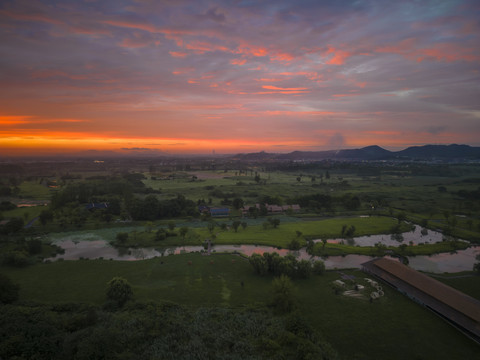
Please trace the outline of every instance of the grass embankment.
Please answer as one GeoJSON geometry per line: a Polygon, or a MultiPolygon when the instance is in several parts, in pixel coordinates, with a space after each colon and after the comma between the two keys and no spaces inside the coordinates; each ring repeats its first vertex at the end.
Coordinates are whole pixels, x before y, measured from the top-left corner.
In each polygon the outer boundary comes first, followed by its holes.
{"type": "MultiPolygon", "coordinates": [[[[244,229],[240,226],[236,233],[233,229],[223,230],[217,225],[213,231],[215,244],[255,244],[286,248],[292,239],[296,238],[299,230],[306,238],[334,238],[341,237],[342,225],[355,226],[354,236],[358,236],[388,233],[397,223],[396,219],[385,217],[353,217],[349,218],[339,218],[281,223],[276,229],[269,225],[266,229],[261,225],[248,226],[244,229]]],[[[151,232],[145,231],[130,234],[125,246],[159,246],[192,245],[201,245],[206,238],[212,238],[212,234],[207,230],[207,222],[204,227],[190,228],[184,240],[179,236],[168,237],[164,240],[156,241],[155,236],[157,228],[153,228],[151,232]]],[[[407,232],[410,228],[407,224],[403,224],[402,229],[407,232]]],[[[302,245],[306,246],[306,241],[302,239],[302,245]]],[[[178,234],[179,228],[174,230],[178,234]]],[[[231,225],[231,220],[227,223],[231,225]]]]}
{"type": "Polygon", "coordinates": [[[387,254],[402,256],[433,255],[434,254],[453,252],[459,250],[464,250],[470,246],[469,242],[459,241],[445,241],[432,244],[411,245],[403,244],[406,245],[401,247],[387,246],[364,246],[364,247],[341,244],[336,244],[328,243],[324,245],[321,243],[316,243],[314,246],[313,254],[320,256],[341,256],[349,254],[355,254],[371,256],[383,256],[387,254]]]}
{"type": "MultiPolygon", "coordinates": [[[[297,237],[297,231],[301,232],[302,236],[299,240],[302,247],[306,246],[306,241],[304,237],[312,239],[341,237],[341,230],[344,225],[355,227],[355,236],[382,234],[389,233],[393,227],[398,225],[397,220],[387,217],[352,217],[282,223],[278,228],[269,227],[266,229],[261,225],[248,226],[244,229],[240,226],[236,233],[234,229],[222,230],[218,227],[213,230],[213,237],[206,227],[190,228],[184,239],[179,234],[179,228],[170,233],[178,235],[170,236],[163,240],[156,240],[156,228],[149,231],[131,231],[127,240],[122,244],[116,244],[122,247],[161,247],[191,245],[203,245],[206,238],[210,238],[216,244],[227,244],[231,245],[240,244],[266,245],[281,248],[288,248],[290,242],[297,237]]],[[[314,253],[320,256],[329,256],[355,254],[374,256],[381,256],[389,252],[404,256],[427,255],[464,249],[468,247],[468,243],[456,241],[446,241],[441,243],[399,247],[368,247],[352,246],[345,244],[326,244],[316,243],[314,253]]],[[[400,223],[400,231],[408,231],[411,227],[405,223],[400,223]]]]}
{"type": "MultiPolygon", "coordinates": [[[[254,274],[248,262],[235,255],[202,256],[197,253],[132,262],[111,261],[101,260],[63,261],[47,264],[39,264],[22,269],[2,268],[2,272],[20,285],[20,300],[37,301],[49,303],[70,302],[83,302],[101,305],[105,300],[106,283],[114,276],[122,276],[132,284],[135,300],[140,301],[170,301],[195,307],[208,306],[236,307],[269,302],[272,277],[259,277],[254,274]]],[[[385,296],[371,304],[367,300],[335,295],[331,282],[340,278],[341,273],[331,271],[322,276],[314,276],[309,279],[295,281],[299,309],[304,317],[310,319],[311,325],[320,330],[335,349],[349,359],[394,359],[417,358],[430,359],[475,358],[479,352],[478,346],[432,313],[383,284],[385,296]]],[[[353,275],[360,284],[367,284],[364,280],[365,274],[359,271],[343,271],[349,275],[353,275]]]]}

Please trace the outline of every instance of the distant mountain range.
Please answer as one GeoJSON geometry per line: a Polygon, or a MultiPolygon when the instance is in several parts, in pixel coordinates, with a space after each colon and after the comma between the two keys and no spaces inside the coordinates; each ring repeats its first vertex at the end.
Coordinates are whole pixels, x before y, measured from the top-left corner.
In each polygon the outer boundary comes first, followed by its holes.
{"type": "Polygon", "coordinates": [[[278,160],[304,160],[308,161],[323,160],[354,160],[358,161],[369,160],[426,160],[431,161],[436,160],[475,159],[480,160],[480,147],[472,147],[468,145],[461,145],[453,144],[451,145],[435,145],[415,146],[399,151],[390,151],[376,145],[366,147],[358,149],[351,149],[320,151],[296,151],[284,154],[278,154],[262,152],[235,155],[236,159],[251,161],[278,160]]]}

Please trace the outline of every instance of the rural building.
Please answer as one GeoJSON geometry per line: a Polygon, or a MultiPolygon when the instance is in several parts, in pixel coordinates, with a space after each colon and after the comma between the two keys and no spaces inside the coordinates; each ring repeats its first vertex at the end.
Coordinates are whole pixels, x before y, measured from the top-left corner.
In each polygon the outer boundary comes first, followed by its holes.
{"type": "MultiPolygon", "coordinates": [[[[282,206],[274,204],[265,204],[266,209],[269,214],[281,214],[291,209],[294,212],[298,212],[301,210],[300,205],[296,204],[290,205],[284,205],[282,206]]],[[[242,209],[242,214],[244,215],[248,215],[250,207],[251,206],[244,206],[242,209]]],[[[256,204],[252,207],[254,207],[260,210],[261,205],[260,204],[256,204]]]]}
{"type": "Polygon", "coordinates": [[[362,264],[362,270],[379,278],[387,283],[396,289],[437,314],[448,321],[456,327],[478,342],[480,342],[480,301],[469,296],[432,278],[396,261],[383,258],[378,258],[362,264]]]}
{"type": "Polygon", "coordinates": [[[228,216],[230,215],[230,209],[226,207],[224,208],[214,207],[210,207],[205,205],[201,205],[197,207],[199,208],[198,209],[201,214],[209,214],[213,217],[217,217],[228,216]]]}
{"type": "Polygon", "coordinates": [[[228,208],[211,208],[209,209],[211,217],[216,217],[229,216],[230,214],[230,209],[228,208]]]}
{"type": "Polygon", "coordinates": [[[104,203],[90,203],[85,205],[85,209],[89,210],[100,209],[104,209],[108,208],[108,203],[102,202],[104,203]]]}

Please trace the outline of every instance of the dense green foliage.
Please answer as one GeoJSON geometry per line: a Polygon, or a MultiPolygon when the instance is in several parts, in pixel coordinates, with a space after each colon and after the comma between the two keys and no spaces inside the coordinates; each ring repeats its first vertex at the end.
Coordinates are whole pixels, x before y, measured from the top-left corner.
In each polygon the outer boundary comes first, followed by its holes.
{"type": "Polygon", "coordinates": [[[276,252],[270,253],[266,252],[262,255],[258,254],[253,254],[249,257],[249,261],[256,274],[260,275],[289,276],[287,277],[301,278],[305,279],[310,277],[312,273],[319,274],[323,273],[325,268],[324,263],[320,260],[315,261],[313,263],[307,260],[297,260],[294,255],[290,254],[282,257],[276,252]]]}
{"type": "Polygon", "coordinates": [[[19,286],[13,283],[10,278],[0,273],[0,304],[8,304],[14,302],[18,299],[19,287],[19,286]]]}
{"type": "Polygon", "coordinates": [[[10,305],[0,307],[0,357],[7,359],[134,359],[286,359],[337,359],[337,354],[299,314],[285,317],[274,316],[266,309],[201,308],[193,310],[177,305],[166,303],[136,303],[118,312],[108,312],[97,307],[79,304],[37,305],[10,305]]]}

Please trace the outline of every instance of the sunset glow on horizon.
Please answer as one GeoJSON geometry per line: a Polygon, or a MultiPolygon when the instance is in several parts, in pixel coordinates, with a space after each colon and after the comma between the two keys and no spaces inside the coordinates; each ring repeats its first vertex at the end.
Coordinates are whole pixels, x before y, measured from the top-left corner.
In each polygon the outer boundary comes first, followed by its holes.
{"type": "Polygon", "coordinates": [[[393,150],[416,145],[458,143],[480,147],[480,2],[472,0],[427,1],[281,1],[264,3],[241,1],[161,1],[136,0],[114,1],[79,1],[7,0],[0,3],[0,156],[71,154],[93,150],[125,153],[194,154],[254,152],[263,150],[269,152],[310,151],[378,145],[393,150]]]}

